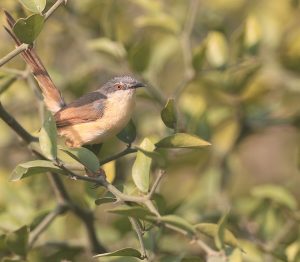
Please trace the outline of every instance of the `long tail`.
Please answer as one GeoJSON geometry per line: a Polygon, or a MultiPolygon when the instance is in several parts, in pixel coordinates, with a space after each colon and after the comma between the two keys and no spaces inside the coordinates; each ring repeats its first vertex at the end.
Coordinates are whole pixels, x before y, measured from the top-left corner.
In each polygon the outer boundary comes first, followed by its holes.
{"type": "MultiPolygon", "coordinates": [[[[33,48],[29,48],[21,53],[21,54],[26,63],[29,65],[32,72],[38,83],[44,98],[44,101],[47,107],[51,112],[55,113],[65,106],[64,100],[60,92],[55,85],[52,80],[44,66],[36,53],[33,48]]],[[[16,44],[18,46],[22,44],[19,40],[14,33],[12,29],[15,23],[14,19],[8,12],[4,11],[6,16],[6,19],[8,27],[4,27],[16,44]]]]}

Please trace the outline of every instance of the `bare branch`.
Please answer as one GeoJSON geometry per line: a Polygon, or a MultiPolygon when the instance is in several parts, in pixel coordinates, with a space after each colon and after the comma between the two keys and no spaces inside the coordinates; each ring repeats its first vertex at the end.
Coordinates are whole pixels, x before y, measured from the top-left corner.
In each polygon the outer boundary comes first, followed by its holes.
{"type": "Polygon", "coordinates": [[[47,20],[60,5],[65,4],[66,6],[67,0],[57,0],[55,4],[53,4],[49,10],[44,14],[44,19],[47,20]]]}
{"type": "Polygon", "coordinates": [[[32,248],[34,244],[38,239],[40,235],[44,232],[55,219],[58,216],[66,212],[68,208],[66,206],[62,205],[59,205],[49,213],[42,221],[34,230],[30,232],[29,242],[28,244],[29,248],[32,248]]]}
{"type": "Polygon", "coordinates": [[[129,219],[131,223],[133,228],[137,234],[141,249],[142,259],[146,259],[146,261],[148,260],[147,257],[147,255],[145,247],[142,236],[142,230],[138,222],[138,220],[132,217],[129,217],[129,219]]]}
{"type": "Polygon", "coordinates": [[[21,45],[17,47],[12,51],[2,58],[0,60],[0,67],[7,63],[8,62],[13,58],[22,52],[26,50],[29,46],[29,45],[24,43],[22,44],[21,45]]]}

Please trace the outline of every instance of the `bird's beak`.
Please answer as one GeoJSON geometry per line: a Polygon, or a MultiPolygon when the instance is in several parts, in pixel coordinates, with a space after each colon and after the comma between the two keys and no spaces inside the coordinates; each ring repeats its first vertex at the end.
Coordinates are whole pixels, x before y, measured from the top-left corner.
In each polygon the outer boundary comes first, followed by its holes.
{"type": "Polygon", "coordinates": [[[137,82],[131,86],[131,88],[136,89],[136,88],[145,87],[145,86],[146,85],[141,82],[137,82]]]}

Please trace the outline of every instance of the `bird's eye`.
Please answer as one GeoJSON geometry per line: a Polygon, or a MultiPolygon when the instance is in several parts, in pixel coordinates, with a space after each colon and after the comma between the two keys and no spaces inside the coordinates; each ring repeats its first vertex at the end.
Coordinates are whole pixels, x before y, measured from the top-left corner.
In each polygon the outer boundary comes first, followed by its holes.
{"type": "Polygon", "coordinates": [[[123,85],[121,84],[117,84],[115,85],[118,90],[121,90],[123,87],[123,85]]]}

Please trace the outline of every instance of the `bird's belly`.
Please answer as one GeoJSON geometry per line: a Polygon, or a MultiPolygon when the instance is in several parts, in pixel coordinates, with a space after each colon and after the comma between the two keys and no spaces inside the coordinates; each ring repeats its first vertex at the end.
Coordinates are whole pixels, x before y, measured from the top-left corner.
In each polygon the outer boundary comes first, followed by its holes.
{"type": "Polygon", "coordinates": [[[101,143],[115,135],[121,131],[127,124],[131,117],[134,106],[134,102],[130,100],[130,103],[126,103],[125,105],[121,105],[117,107],[113,106],[112,107],[108,104],[104,114],[101,118],[95,121],[85,123],[77,124],[63,128],[58,130],[59,135],[66,137],[66,141],[67,145],[74,147],[78,147],[84,144],[90,144],[101,143]]]}

